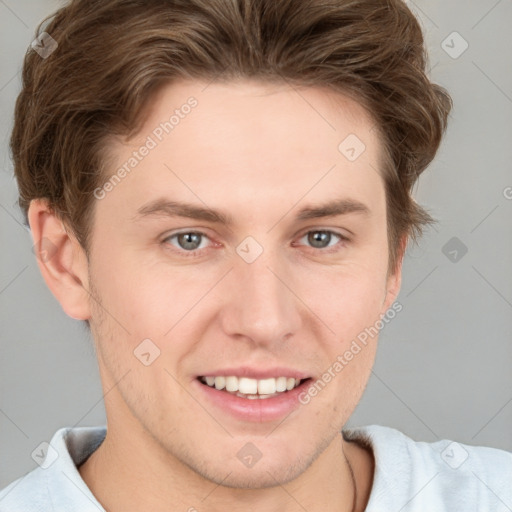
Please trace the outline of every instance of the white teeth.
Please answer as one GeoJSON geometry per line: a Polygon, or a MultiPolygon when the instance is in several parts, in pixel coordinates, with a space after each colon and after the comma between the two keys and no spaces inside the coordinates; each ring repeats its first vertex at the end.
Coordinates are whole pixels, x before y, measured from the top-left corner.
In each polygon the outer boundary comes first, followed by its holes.
{"type": "Polygon", "coordinates": [[[286,390],[287,378],[285,377],[278,377],[280,378],[276,379],[276,391],[278,392],[282,392],[286,390]]]}
{"type": "Polygon", "coordinates": [[[226,376],[225,381],[226,391],[229,391],[234,392],[238,391],[238,378],[234,376],[226,376]]]}
{"type": "Polygon", "coordinates": [[[258,382],[256,379],[252,379],[244,377],[239,379],[238,386],[238,390],[240,393],[253,395],[258,393],[258,382]]]}
{"type": "Polygon", "coordinates": [[[263,395],[255,394],[243,394],[239,392],[237,392],[236,395],[242,398],[251,399],[264,399],[273,397],[275,394],[270,395],[268,394],[263,395]]]}
{"type": "Polygon", "coordinates": [[[214,387],[218,390],[226,389],[226,391],[234,393],[245,398],[253,399],[256,398],[268,398],[282,392],[291,390],[300,384],[300,379],[283,377],[260,379],[254,379],[246,377],[226,376],[207,376],[200,379],[210,387],[214,387]]]}
{"type": "Polygon", "coordinates": [[[276,392],[276,379],[272,378],[267,378],[269,379],[263,379],[258,381],[257,384],[258,394],[262,395],[265,394],[272,394],[276,392]]]}
{"type": "MultiPolygon", "coordinates": [[[[221,390],[224,389],[226,383],[225,382],[226,378],[222,376],[220,377],[214,377],[214,383],[215,387],[217,390],[221,390]]],[[[211,385],[207,383],[209,382],[206,383],[209,385],[211,385]]]]}

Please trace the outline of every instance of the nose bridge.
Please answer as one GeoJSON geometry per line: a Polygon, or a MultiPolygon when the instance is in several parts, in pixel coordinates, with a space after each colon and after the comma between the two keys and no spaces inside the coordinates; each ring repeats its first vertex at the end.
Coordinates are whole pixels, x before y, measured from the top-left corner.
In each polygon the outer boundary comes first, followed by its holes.
{"type": "Polygon", "coordinates": [[[264,250],[255,260],[250,263],[242,257],[236,260],[229,285],[230,289],[224,312],[224,327],[227,333],[232,335],[236,334],[247,337],[258,343],[266,343],[283,341],[286,336],[297,331],[299,327],[300,318],[297,300],[290,288],[293,290],[293,284],[282,255],[275,251],[264,250]]]}

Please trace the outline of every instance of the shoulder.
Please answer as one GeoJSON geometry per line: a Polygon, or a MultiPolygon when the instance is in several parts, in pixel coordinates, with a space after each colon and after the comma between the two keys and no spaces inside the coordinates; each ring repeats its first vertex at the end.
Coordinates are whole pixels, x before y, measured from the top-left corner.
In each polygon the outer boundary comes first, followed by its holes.
{"type": "Polygon", "coordinates": [[[384,426],[372,425],[343,430],[344,439],[358,442],[371,448],[375,459],[375,467],[374,480],[367,512],[396,507],[404,512],[412,512],[429,509],[439,512],[451,510],[478,511],[485,510],[502,511],[510,511],[512,506],[512,454],[504,450],[481,446],[473,446],[445,439],[434,442],[415,441],[398,430],[384,426]]]}
{"type": "Polygon", "coordinates": [[[44,471],[39,467],[17,479],[0,491],[0,512],[37,512],[45,510],[51,510],[51,503],[44,471]]]}
{"type": "Polygon", "coordinates": [[[63,512],[69,510],[80,510],[84,512],[91,510],[95,512],[102,509],[82,479],[77,468],[101,443],[106,433],[106,426],[93,427],[63,428],[56,431],[49,443],[40,444],[41,456],[39,466],[14,481],[0,491],[0,512],[41,512],[51,510],[55,512],[63,512]]]}

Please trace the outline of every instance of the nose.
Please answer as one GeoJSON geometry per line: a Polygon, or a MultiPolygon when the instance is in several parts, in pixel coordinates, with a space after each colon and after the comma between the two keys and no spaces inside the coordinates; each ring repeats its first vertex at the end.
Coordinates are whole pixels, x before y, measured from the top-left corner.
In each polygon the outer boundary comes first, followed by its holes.
{"type": "Polygon", "coordinates": [[[269,347],[273,344],[281,344],[300,329],[301,323],[301,302],[294,293],[295,283],[291,268],[281,256],[264,251],[254,262],[248,263],[241,258],[237,259],[233,269],[226,283],[226,296],[221,313],[221,323],[225,333],[231,337],[244,338],[256,345],[263,345],[269,347]]]}

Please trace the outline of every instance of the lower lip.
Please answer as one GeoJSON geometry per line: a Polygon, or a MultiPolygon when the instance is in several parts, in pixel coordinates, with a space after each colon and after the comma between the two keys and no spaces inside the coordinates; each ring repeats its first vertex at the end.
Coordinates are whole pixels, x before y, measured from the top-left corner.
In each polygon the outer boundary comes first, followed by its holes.
{"type": "Polygon", "coordinates": [[[263,423],[281,419],[289,414],[300,406],[299,395],[305,391],[311,383],[311,379],[307,379],[295,388],[289,391],[281,393],[274,397],[262,399],[249,399],[243,398],[231,393],[214,388],[202,383],[198,379],[194,379],[194,385],[198,387],[200,392],[208,402],[213,404],[220,409],[238,420],[263,423]]]}

